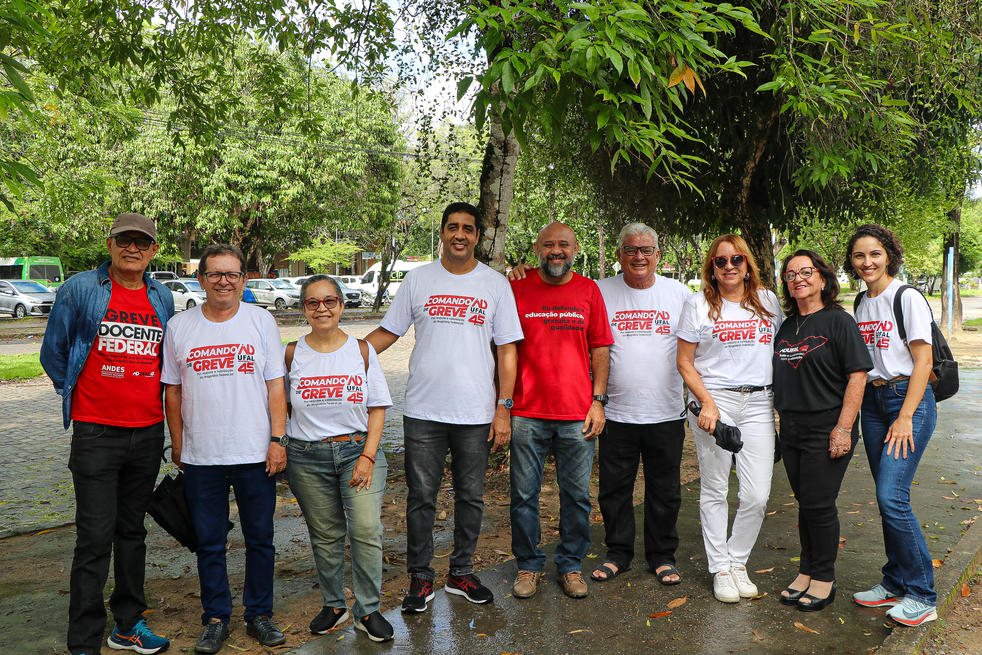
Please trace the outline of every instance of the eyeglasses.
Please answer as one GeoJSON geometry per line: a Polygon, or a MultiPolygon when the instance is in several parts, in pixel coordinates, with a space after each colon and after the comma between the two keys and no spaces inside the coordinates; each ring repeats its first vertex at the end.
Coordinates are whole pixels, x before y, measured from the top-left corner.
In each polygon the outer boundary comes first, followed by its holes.
{"type": "Polygon", "coordinates": [[[651,256],[656,252],[656,248],[653,246],[623,246],[620,251],[625,255],[632,257],[639,252],[645,256],[651,256]]]}
{"type": "Polygon", "coordinates": [[[799,276],[803,279],[809,279],[817,269],[813,267],[805,267],[795,271],[787,271],[784,275],[784,280],[790,283],[794,281],[797,276],[799,276]]]}
{"type": "Polygon", "coordinates": [[[728,257],[724,256],[716,256],[712,258],[715,267],[719,269],[723,269],[726,267],[727,261],[735,268],[741,267],[745,260],[745,256],[741,254],[737,254],[728,257]]]}
{"type": "Polygon", "coordinates": [[[338,296],[327,296],[321,299],[313,298],[308,298],[303,301],[303,304],[305,308],[311,311],[316,311],[322,303],[327,309],[332,309],[337,307],[340,299],[338,296]]]}
{"type": "Polygon", "coordinates": [[[131,244],[136,246],[137,249],[141,251],[147,251],[154,242],[150,237],[133,237],[125,235],[119,235],[114,237],[117,247],[124,249],[128,248],[131,244]]]}
{"type": "Polygon", "coordinates": [[[234,284],[238,283],[243,278],[244,274],[238,271],[218,272],[220,271],[211,271],[201,274],[209,283],[218,283],[222,277],[225,277],[229,283],[234,284]]]}

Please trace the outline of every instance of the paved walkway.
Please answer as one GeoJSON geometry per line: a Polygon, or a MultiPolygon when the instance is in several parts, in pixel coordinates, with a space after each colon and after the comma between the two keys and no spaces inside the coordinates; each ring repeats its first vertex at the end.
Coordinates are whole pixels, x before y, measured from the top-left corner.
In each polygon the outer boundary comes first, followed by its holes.
{"type": "MultiPolygon", "coordinates": [[[[470,653],[578,654],[587,653],[673,653],[717,655],[724,653],[853,655],[898,640],[883,611],[860,608],[850,601],[852,593],[877,583],[883,559],[882,538],[869,469],[861,449],[849,467],[839,502],[844,541],[838,562],[838,600],[823,612],[810,614],[779,604],[777,594],[796,576],[798,555],[797,512],[782,464],[777,465],[767,516],[748,568],[764,597],[727,606],[714,600],[698,523],[698,482],[685,487],[679,526],[681,542],[678,567],[685,580],[681,586],[663,587],[644,569],[643,558],[635,559],[635,569],[606,584],[590,583],[590,597],[577,601],[565,597],[556,583],[555,569],[547,565],[548,579],[534,598],[520,601],[509,595],[516,568],[513,560],[481,573],[482,580],[496,593],[496,603],[479,607],[439,590],[427,613],[405,617],[396,609],[385,614],[395,627],[395,642],[377,646],[350,626],[291,651],[295,655],[325,655],[329,653],[411,653],[420,655],[470,653]],[[668,611],[668,603],[675,598],[688,599],[668,616],[648,616],[668,611]]],[[[966,522],[979,514],[982,496],[982,439],[975,428],[982,405],[982,370],[965,371],[958,399],[942,403],[939,423],[912,490],[912,499],[934,558],[944,559],[949,549],[956,549],[966,522]]],[[[604,560],[603,533],[599,526],[593,530],[592,556],[584,564],[585,575],[604,560]]],[[[942,596],[953,587],[960,571],[947,571],[938,580],[942,596]]],[[[909,640],[912,631],[899,626],[896,630],[909,640]]],[[[736,508],[735,494],[731,494],[731,510],[736,508]]],[[[639,541],[635,552],[644,552],[639,541]]]]}

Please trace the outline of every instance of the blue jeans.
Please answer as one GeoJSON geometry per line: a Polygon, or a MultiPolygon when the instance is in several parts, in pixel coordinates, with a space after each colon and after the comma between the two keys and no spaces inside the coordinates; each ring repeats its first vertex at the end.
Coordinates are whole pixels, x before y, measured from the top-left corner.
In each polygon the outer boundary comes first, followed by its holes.
{"type": "Polygon", "coordinates": [[[232,604],[226,565],[226,547],[229,511],[229,488],[234,489],[246,550],[246,567],[242,601],[246,622],[258,616],[272,616],[274,571],[273,520],[276,499],[274,479],[265,473],[265,461],[256,464],[198,466],[185,463],[186,494],[198,539],[197,561],[202,609],[202,626],[215,617],[227,624],[230,620],[232,604]]]}
{"type": "Polygon", "coordinates": [[[519,570],[538,572],[544,570],[545,554],[539,547],[541,536],[539,502],[545,458],[551,448],[555,456],[557,475],[560,491],[560,542],[554,553],[554,559],[559,575],[581,570],[581,563],[590,547],[590,510],[589,485],[595,451],[595,439],[586,440],[582,431],[584,421],[562,421],[513,416],[511,448],[511,506],[512,550],[516,558],[519,570]]]}
{"type": "Polygon", "coordinates": [[[914,450],[905,458],[895,459],[893,454],[887,454],[887,446],[884,442],[889,427],[896,419],[905,399],[908,383],[904,380],[880,386],[867,385],[862,405],[861,422],[864,443],[870,467],[876,486],[876,495],[881,518],[887,562],[882,569],[882,584],[888,591],[910,597],[925,604],[935,605],[937,596],[934,587],[933,564],[919,523],[912,510],[910,502],[910,488],[919,462],[933,433],[938,415],[932,388],[928,386],[913,416],[913,432],[914,450]]]}
{"type": "Polygon", "coordinates": [[[387,468],[385,456],[381,449],[376,453],[371,485],[360,491],[349,485],[355,465],[363,451],[363,438],[357,441],[339,442],[286,440],[287,458],[287,472],[291,488],[298,501],[308,527],[324,607],[341,609],[346,607],[344,584],[345,536],[350,540],[352,581],[355,600],[353,610],[356,617],[363,617],[379,610],[382,572],[382,525],[380,515],[387,468]]]}
{"type": "Polygon", "coordinates": [[[460,425],[404,417],[405,465],[408,491],[406,515],[407,521],[407,570],[413,576],[432,581],[436,573],[430,565],[433,557],[433,530],[437,495],[442,481],[446,456],[450,451],[454,504],[454,548],[449,561],[450,575],[465,575],[473,573],[472,559],[477,543],[482,521],[484,504],[483,498],[485,474],[491,445],[488,441],[490,424],[460,425]]]}

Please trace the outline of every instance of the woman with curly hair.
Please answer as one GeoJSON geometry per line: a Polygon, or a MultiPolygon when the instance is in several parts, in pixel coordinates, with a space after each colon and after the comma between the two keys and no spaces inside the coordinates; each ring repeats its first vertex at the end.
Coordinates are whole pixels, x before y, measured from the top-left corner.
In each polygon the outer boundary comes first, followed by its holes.
{"type": "Polygon", "coordinates": [[[855,317],[873,362],[868,378],[861,410],[861,424],[864,444],[876,487],[876,497],[881,518],[887,562],[882,569],[882,580],[869,590],[854,593],[854,600],[860,605],[870,607],[891,607],[886,614],[902,625],[914,626],[937,619],[932,560],[924,536],[910,505],[910,488],[920,459],[934,431],[937,413],[933,391],[928,383],[932,368],[932,313],[925,298],[915,290],[900,291],[903,283],[895,278],[903,261],[903,248],[896,236],[884,226],[870,224],[859,227],[847,245],[846,269],[867,285],[867,291],[858,304],[855,317]],[[901,339],[894,311],[894,302],[897,292],[902,292],[901,303],[906,341],[901,339]]]}
{"type": "Polygon", "coordinates": [[[714,596],[722,602],[733,603],[759,594],[756,586],[749,580],[746,564],[761,527],[770,490],[775,444],[771,358],[774,336],[782,321],[776,296],[762,285],[756,263],[743,237],[729,233],[716,239],[711,245],[702,270],[703,291],[685,300],[678,324],[677,366],[690,392],[702,404],[698,418],[690,414],[689,421],[695,439],[701,475],[700,514],[709,571],[714,577],[714,596]],[[712,436],[718,420],[741,429],[743,447],[735,454],[719,446],[712,436]],[[739,507],[727,538],[729,473],[735,458],[739,489],[739,507]]]}
{"type": "Polygon", "coordinates": [[[834,271],[818,253],[810,250],[798,250],[784,260],[781,271],[783,297],[786,310],[785,320],[775,338],[773,362],[774,376],[774,403],[780,417],[782,454],[786,472],[799,507],[798,527],[801,546],[798,577],[781,593],[780,601],[804,611],[819,611],[834,601],[836,589],[834,568],[839,544],[839,522],[836,503],[842,481],[860,433],[856,419],[863,396],[868,372],[872,364],[859,329],[837,300],[839,286],[834,271]]]}

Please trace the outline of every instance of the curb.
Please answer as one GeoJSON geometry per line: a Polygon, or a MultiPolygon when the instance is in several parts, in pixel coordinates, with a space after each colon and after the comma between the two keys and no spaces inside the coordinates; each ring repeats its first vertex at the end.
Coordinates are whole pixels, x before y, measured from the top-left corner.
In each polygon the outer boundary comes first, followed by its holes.
{"type": "MultiPolygon", "coordinates": [[[[936,588],[938,592],[938,600],[937,609],[940,619],[944,619],[949,609],[960,592],[961,584],[972,576],[982,561],[982,521],[976,521],[965,533],[939,569],[936,569],[936,588]]],[[[932,622],[916,628],[907,628],[897,625],[877,651],[877,655],[917,655],[937,624],[932,622]]]]}

